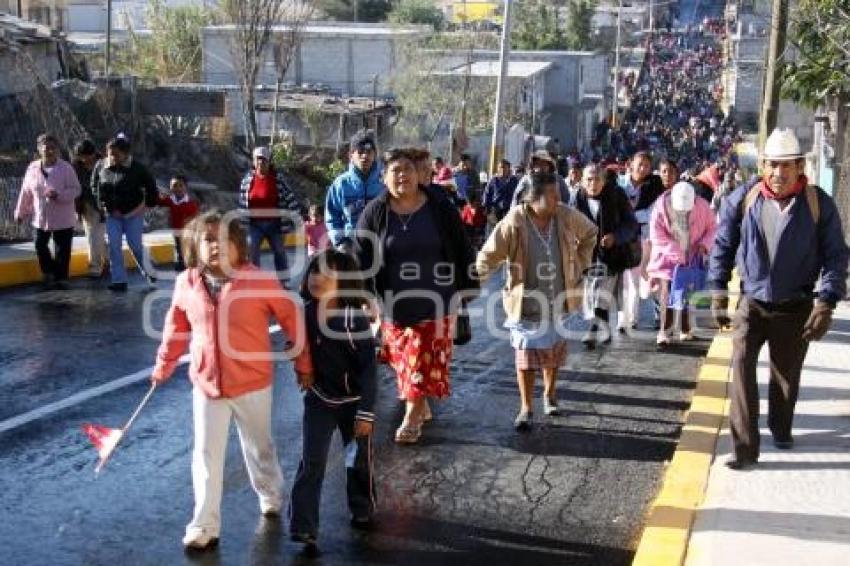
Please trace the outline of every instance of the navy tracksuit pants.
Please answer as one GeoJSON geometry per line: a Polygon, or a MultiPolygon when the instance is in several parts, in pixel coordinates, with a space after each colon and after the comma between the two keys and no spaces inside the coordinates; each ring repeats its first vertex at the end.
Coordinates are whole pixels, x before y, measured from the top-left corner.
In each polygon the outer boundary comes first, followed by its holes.
{"type": "Polygon", "coordinates": [[[324,402],[310,391],[304,399],[303,434],[303,452],[290,498],[290,532],[316,536],[318,531],[321,490],[330,446],[335,430],[340,431],[345,452],[348,504],[353,518],[362,519],[371,518],[375,508],[375,496],[371,462],[371,437],[354,438],[354,428],[357,403],[351,403],[334,406],[324,402]]]}

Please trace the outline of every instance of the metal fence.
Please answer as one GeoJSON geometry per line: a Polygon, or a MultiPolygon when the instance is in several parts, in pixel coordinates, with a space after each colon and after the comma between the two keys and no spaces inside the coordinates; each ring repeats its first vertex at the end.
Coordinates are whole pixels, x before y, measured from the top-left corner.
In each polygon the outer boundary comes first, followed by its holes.
{"type": "Polygon", "coordinates": [[[27,240],[32,237],[32,229],[28,222],[20,223],[15,222],[14,217],[14,212],[18,197],[22,181],[22,177],[15,176],[13,177],[0,177],[0,242],[4,241],[27,240]]]}

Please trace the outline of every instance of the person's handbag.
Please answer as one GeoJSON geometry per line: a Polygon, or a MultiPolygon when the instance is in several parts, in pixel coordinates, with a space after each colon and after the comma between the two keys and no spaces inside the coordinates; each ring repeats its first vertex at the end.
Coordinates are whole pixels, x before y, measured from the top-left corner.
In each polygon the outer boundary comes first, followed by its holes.
{"type": "Polygon", "coordinates": [[[465,307],[461,307],[456,317],[455,327],[453,341],[454,345],[461,346],[468,344],[472,338],[472,329],[469,314],[465,307]]]}
{"type": "Polygon", "coordinates": [[[677,265],[674,270],[672,278],[668,302],[668,307],[677,310],[682,310],[686,309],[692,296],[699,291],[703,291],[706,287],[707,273],[704,267],[704,263],[702,255],[696,254],[687,265],[677,265]]]}

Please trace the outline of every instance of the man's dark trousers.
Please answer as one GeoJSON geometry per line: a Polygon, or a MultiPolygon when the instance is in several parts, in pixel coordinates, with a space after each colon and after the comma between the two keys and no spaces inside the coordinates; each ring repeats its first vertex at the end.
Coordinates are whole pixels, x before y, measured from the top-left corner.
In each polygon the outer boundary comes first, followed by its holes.
{"type": "Polygon", "coordinates": [[[790,441],[795,405],[797,400],[802,367],[808,348],[808,342],[802,339],[803,326],[812,312],[812,299],[773,303],[765,303],[743,296],[735,313],[732,364],[733,380],[731,394],[730,427],[736,458],[746,460],[758,460],[760,441],[758,422],[759,416],[759,395],[757,379],[758,358],[762,346],[767,342],[770,352],[770,377],[768,391],[768,426],[774,438],[779,441],[790,441]]]}

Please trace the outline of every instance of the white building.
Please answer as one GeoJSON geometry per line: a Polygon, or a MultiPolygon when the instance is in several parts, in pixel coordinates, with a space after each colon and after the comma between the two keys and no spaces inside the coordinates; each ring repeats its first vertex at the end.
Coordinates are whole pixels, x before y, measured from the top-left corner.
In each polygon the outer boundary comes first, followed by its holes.
{"type": "MultiPolygon", "coordinates": [[[[354,96],[375,96],[382,97],[390,95],[388,79],[395,71],[399,63],[401,49],[405,42],[423,38],[432,31],[427,26],[391,26],[384,24],[372,24],[337,22],[317,22],[305,25],[300,33],[300,44],[284,78],[285,82],[323,86],[334,92],[354,96]]],[[[206,83],[221,85],[238,84],[230,47],[234,37],[234,26],[209,26],[203,30],[203,78],[206,83]]],[[[276,84],[278,72],[272,49],[268,49],[258,82],[268,85],[276,84]]],[[[285,39],[290,28],[285,24],[273,27],[271,44],[285,39]]]]}

